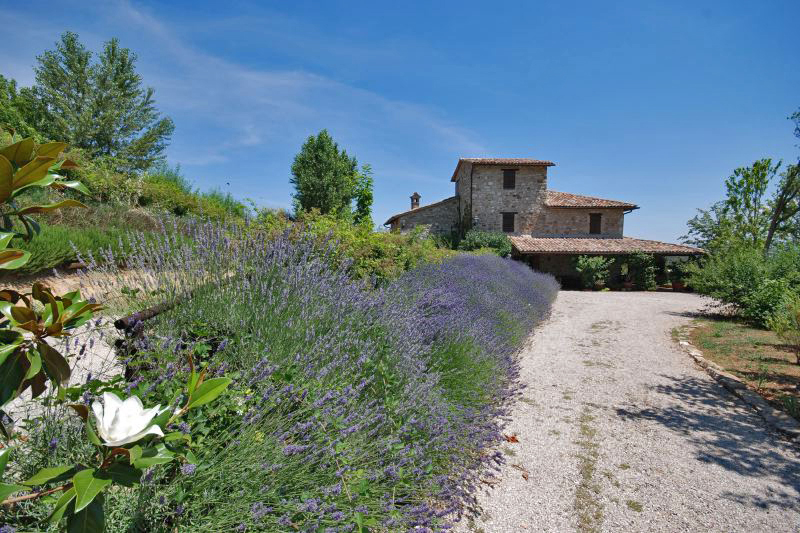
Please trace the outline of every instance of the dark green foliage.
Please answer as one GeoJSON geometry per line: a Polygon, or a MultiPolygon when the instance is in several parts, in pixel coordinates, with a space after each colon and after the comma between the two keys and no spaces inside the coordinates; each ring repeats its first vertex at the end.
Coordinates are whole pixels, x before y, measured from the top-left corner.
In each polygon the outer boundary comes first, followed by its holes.
{"type": "Polygon", "coordinates": [[[746,320],[757,326],[764,327],[772,314],[783,305],[788,298],[800,291],[800,248],[796,245],[785,245],[773,250],[766,258],[760,249],[751,247],[741,247],[730,250],[726,253],[713,255],[707,259],[698,267],[692,267],[689,282],[695,291],[715,298],[725,304],[732,304],[746,320]]]}
{"type": "Polygon", "coordinates": [[[296,211],[310,211],[315,208],[324,215],[329,214],[343,218],[353,217],[365,221],[370,215],[372,199],[372,174],[370,166],[366,166],[359,172],[356,158],[349,156],[345,150],[340,150],[338,145],[325,129],[318,134],[308,138],[295,158],[291,168],[292,174],[290,181],[295,187],[294,200],[296,211]],[[354,199],[357,203],[354,214],[352,204],[354,199]]]}
{"type": "Polygon", "coordinates": [[[33,137],[38,141],[42,140],[38,132],[25,119],[27,104],[29,100],[26,96],[25,90],[18,91],[16,81],[12,79],[8,79],[0,74],[0,128],[14,132],[23,137],[33,137]]]}
{"type": "Polygon", "coordinates": [[[502,257],[507,257],[511,254],[512,248],[511,242],[506,234],[498,232],[483,231],[473,229],[468,231],[464,237],[458,244],[458,249],[466,251],[473,251],[487,248],[491,249],[498,255],[502,257]]]}
{"type": "Polygon", "coordinates": [[[656,270],[654,257],[650,254],[640,253],[630,254],[627,262],[628,266],[629,275],[634,284],[634,287],[640,290],[653,290],[657,287],[655,276],[656,270]]]}
{"type": "Polygon", "coordinates": [[[47,137],[61,139],[75,147],[82,148],[95,157],[104,156],[113,158],[117,170],[134,171],[146,169],[163,158],[163,153],[175,126],[169,118],[161,117],[155,106],[153,88],[143,88],[141,76],[135,71],[136,55],[127,48],[120,47],[117,38],[106,42],[96,62],[92,61],[92,53],[79,40],[75,33],[65,32],[56,44],[56,48],[45,52],[37,58],[36,81],[33,92],[40,105],[27,110],[33,116],[26,116],[26,121],[47,137]]]}
{"type": "Polygon", "coordinates": [[[613,263],[613,259],[607,259],[601,256],[589,256],[583,255],[577,257],[575,267],[581,278],[582,283],[585,288],[591,288],[597,285],[605,284],[609,276],[609,268],[613,263]]]}

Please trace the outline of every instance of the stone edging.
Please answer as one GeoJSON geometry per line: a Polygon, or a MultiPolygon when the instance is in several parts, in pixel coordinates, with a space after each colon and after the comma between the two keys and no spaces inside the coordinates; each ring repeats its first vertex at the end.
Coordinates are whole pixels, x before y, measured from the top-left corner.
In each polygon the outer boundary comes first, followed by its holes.
{"type": "Polygon", "coordinates": [[[742,400],[750,407],[756,411],[761,418],[773,429],[796,441],[800,441],[800,422],[782,411],[773,407],[762,397],[757,393],[749,389],[741,379],[725,371],[717,364],[705,358],[701,352],[686,339],[682,337],[678,342],[694,360],[700,366],[713,378],[726,389],[742,400]]]}

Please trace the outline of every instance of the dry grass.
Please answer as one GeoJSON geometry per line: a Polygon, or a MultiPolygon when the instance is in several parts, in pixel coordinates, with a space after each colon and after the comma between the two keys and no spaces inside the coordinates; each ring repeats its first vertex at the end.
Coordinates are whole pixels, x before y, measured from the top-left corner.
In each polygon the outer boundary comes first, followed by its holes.
{"type": "Polygon", "coordinates": [[[754,328],[731,320],[718,320],[700,319],[695,322],[697,327],[691,329],[689,335],[690,341],[702,351],[705,357],[746,382],[749,387],[758,392],[775,406],[786,411],[796,418],[800,419],[800,365],[796,365],[794,352],[773,332],[754,328]]]}

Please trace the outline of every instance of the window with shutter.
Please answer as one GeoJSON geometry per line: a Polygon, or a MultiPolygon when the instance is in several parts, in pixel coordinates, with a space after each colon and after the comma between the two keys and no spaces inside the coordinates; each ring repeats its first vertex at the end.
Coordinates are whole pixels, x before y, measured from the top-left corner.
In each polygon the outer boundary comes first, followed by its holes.
{"type": "Polygon", "coordinates": [[[600,234],[601,232],[602,218],[602,214],[598,213],[592,213],[588,216],[590,216],[590,225],[589,234],[600,234]]]}
{"type": "Polygon", "coordinates": [[[502,228],[503,232],[511,233],[515,231],[515,213],[511,212],[502,213],[502,228]]]}

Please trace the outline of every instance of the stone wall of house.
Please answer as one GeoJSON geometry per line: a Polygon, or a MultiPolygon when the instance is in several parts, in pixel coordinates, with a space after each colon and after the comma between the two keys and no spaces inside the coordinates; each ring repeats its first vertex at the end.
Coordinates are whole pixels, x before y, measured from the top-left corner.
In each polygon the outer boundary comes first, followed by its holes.
{"type": "Polygon", "coordinates": [[[546,166],[521,166],[481,165],[475,164],[472,171],[472,217],[474,228],[489,231],[502,231],[502,212],[516,212],[514,234],[531,234],[543,221],[543,202],[547,185],[546,166]],[[515,189],[503,189],[503,170],[507,168],[516,168],[515,189]]]}
{"type": "Polygon", "coordinates": [[[422,225],[426,225],[430,226],[430,232],[437,234],[448,235],[456,229],[458,224],[458,198],[452,197],[435,204],[437,205],[424,206],[408,212],[399,216],[391,223],[391,230],[394,231],[406,232],[412,230],[415,226],[422,225]]]}
{"type": "Polygon", "coordinates": [[[455,195],[458,200],[457,211],[457,219],[459,222],[459,230],[466,231],[471,227],[472,219],[472,200],[471,196],[472,172],[472,163],[463,163],[458,166],[457,170],[455,186],[455,195]]]}
{"type": "Polygon", "coordinates": [[[545,208],[539,224],[533,228],[532,235],[537,236],[566,236],[609,237],[623,237],[624,209],[595,209],[573,208],[545,208]],[[601,231],[599,235],[589,233],[590,227],[590,216],[593,212],[601,214],[601,231]]]}

